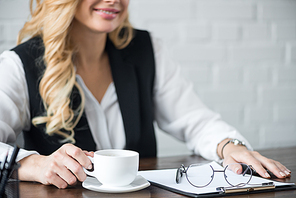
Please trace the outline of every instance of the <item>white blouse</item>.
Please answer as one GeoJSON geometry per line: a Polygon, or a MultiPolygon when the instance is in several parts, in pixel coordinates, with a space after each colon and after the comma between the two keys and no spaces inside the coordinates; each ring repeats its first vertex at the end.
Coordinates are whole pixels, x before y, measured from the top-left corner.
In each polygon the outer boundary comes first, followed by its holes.
{"type": "MultiPolygon", "coordinates": [[[[155,119],[160,129],[170,134],[180,140],[186,142],[187,147],[195,153],[211,160],[219,160],[216,150],[219,142],[226,138],[236,138],[245,142],[250,150],[252,148],[245,138],[232,127],[221,120],[220,115],[209,110],[200,100],[194,92],[191,84],[189,83],[181,76],[179,67],[172,60],[160,41],[152,37],[152,41],[155,55],[156,69],[154,91],[155,119]]],[[[5,51],[0,56],[0,158],[1,161],[6,154],[8,149],[12,152],[12,147],[8,145],[15,142],[17,137],[22,131],[29,129],[31,120],[29,108],[29,101],[28,90],[23,65],[18,55],[12,51],[5,51]]],[[[97,146],[97,150],[102,149],[114,148],[123,149],[126,142],[122,118],[115,89],[114,83],[110,84],[100,104],[88,89],[79,75],[76,76],[77,81],[81,86],[86,96],[85,111],[94,140],[97,146]]],[[[21,149],[17,158],[18,161],[27,156],[38,152],[21,149]]]]}

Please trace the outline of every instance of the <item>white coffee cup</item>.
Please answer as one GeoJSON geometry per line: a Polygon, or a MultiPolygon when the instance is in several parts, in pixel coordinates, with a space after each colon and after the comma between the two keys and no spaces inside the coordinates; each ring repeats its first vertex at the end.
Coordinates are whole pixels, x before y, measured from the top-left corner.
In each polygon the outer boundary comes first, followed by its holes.
{"type": "Polygon", "coordinates": [[[111,186],[124,186],[128,185],[133,182],[137,175],[139,164],[139,153],[135,151],[127,150],[111,149],[106,150],[100,150],[95,152],[93,158],[89,157],[93,163],[93,171],[89,171],[85,169],[84,170],[87,175],[93,176],[97,178],[102,185],[111,186]]]}

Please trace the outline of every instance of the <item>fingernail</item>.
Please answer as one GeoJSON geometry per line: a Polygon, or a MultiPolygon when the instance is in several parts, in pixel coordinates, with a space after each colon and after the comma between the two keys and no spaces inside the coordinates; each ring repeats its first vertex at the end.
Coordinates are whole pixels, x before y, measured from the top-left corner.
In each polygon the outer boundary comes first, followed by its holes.
{"type": "Polygon", "coordinates": [[[238,174],[239,168],[236,168],[235,171],[236,174],[238,174]]]}
{"type": "Polygon", "coordinates": [[[286,176],[287,175],[289,175],[291,174],[287,171],[285,171],[286,176]]]}
{"type": "Polygon", "coordinates": [[[268,178],[270,178],[270,176],[266,171],[265,176],[268,178]]]}
{"type": "Polygon", "coordinates": [[[282,172],[280,172],[280,175],[284,177],[287,176],[282,172]]]}
{"type": "Polygon", "coordinates": [[[92,164],[90,164],[87,169],[89,170],[92,169],[92,164]]]}

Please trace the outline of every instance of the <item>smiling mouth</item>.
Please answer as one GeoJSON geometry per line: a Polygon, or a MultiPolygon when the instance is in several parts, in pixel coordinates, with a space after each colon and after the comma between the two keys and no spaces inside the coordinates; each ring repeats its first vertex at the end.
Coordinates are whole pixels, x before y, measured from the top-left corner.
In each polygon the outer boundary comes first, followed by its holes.
{"type": "Polygon", "coordinates": [[[104,13],[110,15],[114,14],[118,14],[120,12],[118,11],[111,11],[99,9],[93,9],[96,11],[104,13]]]}

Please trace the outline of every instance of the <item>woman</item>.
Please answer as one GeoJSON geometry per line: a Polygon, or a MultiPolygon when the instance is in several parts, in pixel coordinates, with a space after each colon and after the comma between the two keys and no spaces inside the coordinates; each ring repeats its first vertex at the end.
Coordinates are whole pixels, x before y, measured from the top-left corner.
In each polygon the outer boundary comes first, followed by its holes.
{"type": "Polygon", "coordinates": [[[266,158],[254,151],[250,151],[251,147],[237,131],[222,121],[219,116],[205,107],[193,92],[191,87],[180,76],[178,69],[170,59],[160,43],[145,31],[133,30],[128,21],[128,8],[129,0],[52,0],[36,1],[36,9],[32,11],[33,0],[31,0],[32,19],[25,24],[18,37],[18,46],[10,51],[4,52],[0,58],[0,96],[3,101],[0,107],[0,137],[2,154],[9,147],[6,143],[14,142],[19,132],[24,131],[25,149],[21,150],[17,160],[21,164],[19,175],[20,180],[36,181],[46,184],[52,184],[62,189],[78,181],[84,181],[86,177],[82,167],[90,169],[92,165],[87,156],[93,156],[91,151],[110,148],[130,149],[138,151],[141,157],[156,156],[156,143],[153,126],[154,118],[163,130],[186,142],[190,149],[206,158],[214,160],[224,159],[224,164],[239,162],[251,164],[261,176],[268,178],[267,168],[279,178],[290,177],[290,171],[279,162],[266,158]],[[244,141],[247,145],[241,143],[236,146],[234,138],[244,141]],[[20,44],[28,36],[29,40],[20,44]]]}

